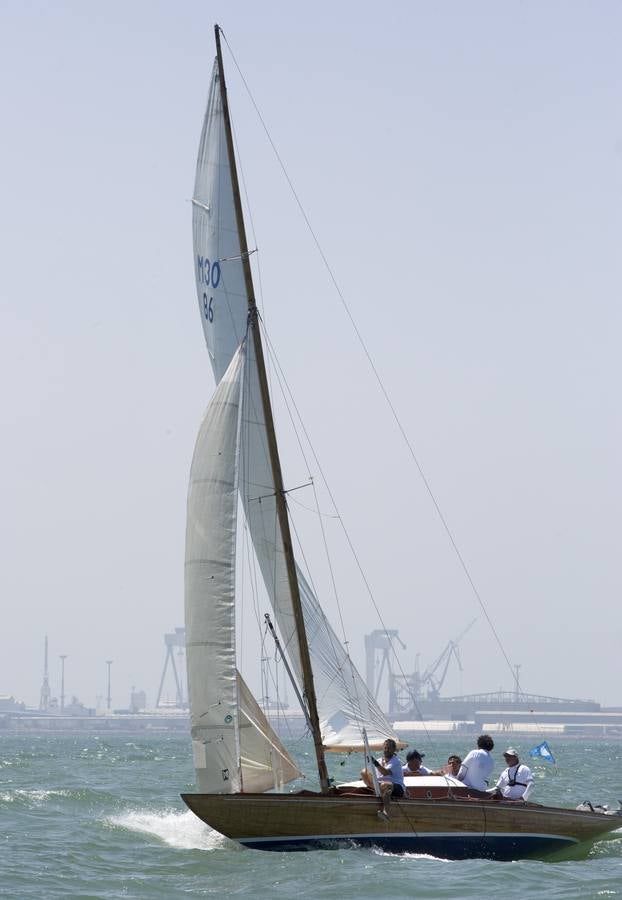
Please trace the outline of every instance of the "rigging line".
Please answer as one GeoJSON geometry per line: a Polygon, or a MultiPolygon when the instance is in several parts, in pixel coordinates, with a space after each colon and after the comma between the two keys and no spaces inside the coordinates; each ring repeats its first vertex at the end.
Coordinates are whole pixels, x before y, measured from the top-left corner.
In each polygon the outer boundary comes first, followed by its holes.
{"type": "MultiPolygon", "coordinates": [[[[321,532],[334,595],[339,617],[345,649],[345,657],[350,669],[350,676],[356,697],[355,709],[358,713],[359,723],[359,727],[364,727],[362,706],[355,675],[355,668],[349,652],[349,643],[347,639],[347,633],[344,620],[337,586],[332,561],[329,550],[328,543],[324,526],[321,516],[319,516],[319,500],[316,487],[312,480],[312,486],[318,512],[320,528],[321,532]]],[[[346,690],[349,696],[349,685],[347,685],[346,690]]]]}
{"type": "MultiPolygon", "coordinates": [[[[296,486],[288,489],[285,489],[281,492],[285,495],[288,495],[293,492],[309,486],[312,484],[312,480],[310,481],[296,486]]],[[[261,500],[276,496],[276,492],[271,492],[271,493],[258,496],[258,497],[249,498],[249,502],[261,501],[261,500]]]]}
{"type": "MultiPolygon", "coordinates": [[[[296,539],[301,558],[304,564],[312,593],[317,601],[318,595],[318,591],[315,585],[312,575],[294,519],[288,509],[291,526],[296,539]]],[[[319,633],[320,623],[318,622],[313,623],[305,621],[306,628],[309,632],[311,627],[315,623],[315,630],[309,634],[310,641],[319,633]]],[[[319,612],[322,622],[326,624],[328,620],[318,600],[318,603],[315,611],[319,612]]]]}
{"type": "MultiPolygon", "coordinates": [[[[363,725],[363,717],[360,698],[358,692],[355,679],[352,677],[355,695],[353,696],[349,683],[339,659],[340,655],[336,650],[335,643],[336,638],[321,604],[317,600],[316,610],[319,614],[322,622],[326,627],[324,632],[328,637],[333,657],[333,662],[336,670],[333,677],[326,686],[322,700],[334,683],[338,681],[344,686],[346,696],[357,715],[359,725],[363,725]]],[[[311,589],[316,599],[318,595],[297,529],[293,518],[290,512],[290,521],[309,577],[311,589]]],[[[349,665],[351,676],[352,674],[353,664],[346,649],[345,658],[349,665]]],[[[318,622],[315,634],[319,632],[321,622],[318,622]]],[[[338,595],[335,591],[335,598],[339,609],[338,595]]],[[[344,624],[340,612],[341,625],[344,630],[344,624]]]]}
{"type": "MultiPolygon", "coordinates": [[[[234,567],[234,582],[235,586],[234,599],[234,620],[237,626],[236,614],[239,605],[240,611],[239,617],[240,651],[240,668],[242,667],[244,624],[246,592],[245,568],[246,558],[246,542],[243,536],[241,541],[239,567],[239,592],[237,588],[238,584],[238,580],[234,567]]],[[[240,498],[236,497],[236,538],[234,551],[236,555],[234,561],[234,566],[238,565],[237,555],[238,553],[238,545],[237,536],[240,530],[240,524],[237,520],[237,512],[240,498]]],[[[251,581],[250,587],[251,603],[252,605],[253,590],[251,581]]],[[[236,638],[236,649],[238,643],[236,638]]],[[[236,658],[236,666],[238,661],[236,658]]]]}
{"type": "Polygon", "coordinates": [[[262,657],[266,663],[266,689],[265,696],[267,702],[270,697],[268,692],[269,682],[271,682],[274,689],[277,701],[277,713],[280,713],[280,709],[278,677],[278,662],[275,651],[274,657],[275,667],[274,665],[275,672],[271,664],[271,658],[265,650],[268,640],[267,641],[268,628],[266,624],[261,634],[262,657]]]}
{"type": "MultiPolygon", "coordinates": [[[[263,312],[263,317],[266,318],[265,298],[264,297],[261,264],[261,256],[258,249],[258,243],[252,211],[252,206],[250,202],[246,180],[242,163],[242,158],[237,138],[237,133],[232,121],[231,126],[236,158],[238,163],[238,170],[241,177],[243,191],[246,204],[246,214],[249,222],[255,250],[249,252],[248,255],[249,260],[252,254],[256,254],[256,266],[258,285],[258,292],[260,303],[259,313],[263,312]]],[[[271,373],[268,367],[267,374],[271,389],[271,373]]]]}
{"type": "Polygon", "coordinates": [[[511,672],[513,672],[512,665],[464,559],[459,549],[449,525],[442,512],[412,445],[408,437],[370,353],[341,290],[331,267],[315,233],[300,199],[253,96],[234,55],[231,47],[223,34],[233,61],[290,189],[344,309],[356,335],[400,433],[408,449],[462,569],[478,603],[490,627],[496,642],[511,672]]]}
{"type": "Polygon", "coordinates": [[[278,662],[275,652],[274,659],[274,668],[271,664],[273,661],[266,647],[268,642],[267,635],[267,629],[263,629],[261,636],[262,658],[262,677],[265,688],[263,695],[264,703],[264,711],[266,715],[270,712],[274,712],[274,709],[268,706],[271,698],[270,685],[274,688],[274,695],[276,698],[276,718],[281,719],[280,697],[279,682],[278,684],[279,675],[278,662]]]}
{"type": "MultiPolygon", "coordinates": [[[[249,462],[248,455],[241,453],[242,463],[242,480],[239,488],[244,526],[244,533],[247,550],[247,557],[249,561],[249,569],[251,578],[253,607],[258,630],[261,634],[261,613],[259,609],[259,599],[258,578],[256,568],[256,559],[250,547],[248,519],[244,508],[243,497],[247,490],[246,486],[249,482],[249,462]]],[[[245,365],[242,398],[243,412],[246,405],[244,401],[250,394],[250,366],[245,365]]],[[[248,418],[243,416],[242,426],[245,430],[246,439],[245,443],[248,447],[248,436],[250,429],[248,418]]]]}
{"type": "MultiPolygon", "coordinates": [[[[328,626],[327,633],[329,634],[332,651],[337,668],[341,675],[349,700],[357,711],[362,723],[362,714],[361,703],[354,675],[354,665],[349,653],[347,638],[339,594],[336,588],[330,557],[328,553],[323,526],[322,529],[327,557],[333,583],[336,604],[342,629],[345,647],[345,655],[349,665],[351,678],[355,687],[356,699],[352,696],[344,675],[338,664],[339,656],[336,651],[331,635],[332,629],[328,626]]],[[[295,419],[288,403],[288,395],[293,398],[292,394],[267,332],[265,325],[262,321],[262,325],[268,351],[268,357],[274,360],[275,366],[275,375],[305,464],[309,470],[307,456],[298,432],[295,419]],[[287,386],[287,393],[283,386],[283,380],[287,386]]],[[[317,597],[317,591],[313,582],[310,569],[304,554],[302,544],[296,530],[296,538],[310,579],[312,591],[317,597]]],[[[324,622],[328,624],[326,616],[320,605],[320,609],[324,622]]],[[[291,521],[294,526],[291,510],[288,506],[291,521]]],[[[299,419],[301,417],[296,410],[299,419]]],[[[314,481],[311,477],[311,485],[314,481]]],[[[317,504],[317,494],[315,494],[317,504]]]]}
{"type": "MultiPolygon", "coordinates": [[[[285,377],[282,367],[275,352],[264,323],[262,323],[268,351],[268,357],[274,361],[275,367],[275,376],[281,392],[295,436],[307,470],[310,470],[309,462],[296,425],[296,420],[292,413],[288,400],[288,394],[291,399],[299,419],[300,415],[293,401],[293,395],[285,377]],[[285,383],[287,391],[283,388],[285,383]]],[[[310,481],[301,487],[312,485],[316,502],[319,506],[316,490],[312,476],[310,476],[310,481]]],[[[343,619],[338,594],[335,587],[335,597],[337,604],[343,628],[343,619]]],[[[312,590],[317,594],[313,581],[309,567],[305,558],[305,564],[310,578],[312,590]]],[[[304,559],[304,552],[300,541],[297,534],[298,543],[304,559]]],[[[344,628],[344,641],[347,645],[347,636],[344,628]]],[[[304,505],[299,503],[299,505],[305,508],[304,505]]]]}
{"type": "MultiPolygon", "coordinates": [[[[249,519],[250,513],[245,509],[249,502],[247,485],[251,484],[250,483],[249,473],[250,469],[250,459],[248,453],[243,453],[242,456],[244,463],[244,497],[246,504],[242,503],[246,525],[249,530],[249,519]]],[[[257,414],[252,403],[253,397],[250,384],[251,376],[251,368],[250,365],[245,368],[245,379],[243,399],[243,404],[244,408],[252,407],[254,414],[254,422],[257,418],[257,414]]],[[[254,597],[255,605],[254,605],[257,627],[260,632],[262,627],[261,622],[261,614],[259,608],[259,593],[257,588],[254,597]]],[[[251,430],[250,417],[247,414],[244,418],[245,428],[245,446],[249,447],[250,441],[249,437],[251,430]]],[[[256,566],[256,554],[250,553],[253,559],[253,566],[256,566]]],[[[256,588],[258,582],[256,570],[255,569],[256,588]]],[[[263,515],[261,519],[263,525],[263,515]]],[[[273,575],[273,584],[275,579],[273,575]]]]}
{"type": "MultiPolygon", "coordinates": [[[[326,687],[325,694],[337,680],[344,686],[347,698],[355,714],[355,722],[357,719],[360,728],[363,724],[363,712],[355,675],[355,668],[350,655],[339,595],[337,591],[330,557],[324,534],[324,543],[329,567],[333,583],[334,593],[343,635],[345,648],[345,659],[349,668],[349,673],[354,689],[354,697],[340,661],[342,646],[338,654],[334,642],[332,629],[321,606],[319,608],[329,639],[336,669],[336,673],[326,687]]],[[[266,331],[265,324],[262,320],[262,325],[268,350],[268,358],[275,361],[275,374],[305,465],[309,468],[306,454],[296,426],[296,422],[288,403],[288,392],[291,397],[291,391],[288,385],[286,393],[279,372],[283,373],[266,331]]],[[[301,555],[305,565],[313,593],[317,596],[317,592],[298,532],[295,529],[295,523],[289,506],[290,521],[294,529],[301,555]]],[[[316,503],[319,507],[317,495],[314,488],[316,503]]],[[[313,479],[311,475],[309,484],[313,485],[313,479]]]]}
{"type": "MultiPolygon", "coordinates": [[[[285,392],[281,378],[283,371],[274,351],[272,343],[269,338],[264,321],[262,320],[262,328],[266,342],[268,360],[274,360],[274,373],[281,392],[290,421],[305,465],[309,469],[307,456],[300,438],[295,419],[289,406],[287,396],[292,394],[289,386],[285,392]]],[[[317,591],[313,582],[310,569],[304,554],[303,548],[297,532],[296,536],[300,550],[311,584],[312,591],[317,595],[317,591]]],[[[343,618],[341,612],[341,608],[338,593],[335,598],[339,613],[340,618],[343,626],[343,618]]],[[[336,662],[338,657],[333,645],[332,651],[336,662]]],[[[291,513],[291,509],[288,506],[290,520],[295,527],[291,513]]],[[[323,618],[326,623],[328,622],[324,613],[320,608],[323,618]]],[[[285,647],[289,646],[286,639],[285,647]]],[[[310,483],[314,483],[312,477],[310,483]]],[[[350,665],[352,668],[352,663],[350,659],[350,665]]]]}
{"type": "MultiPolygon", "coordinates": [[[[261,634],[260,615],[257,584],[257,576],[254,570],[254,560],[253,555],[249,548],[246,522],[245,522],[244,531],[244,543],[245,551],[249,572],[249,579],[251,586],[251,601],[252,599],[251,609],[254,614],[257,629],[261,634]]],[[[242,631],[241,636],[241,644],[243,650],[244,638],[244,634],[242,631]]],[[[243,661],[240,658],[240,663],[243,661]]]]}
{"type": "MultiPolygon", "coordinates": [[[[336,583],[332,561],[330,556],[326,534],[321,515],[319,521],[323,542],[333,589],[334,595],[337,601],[337,605],[344,642],[347,646],[347,634],[342,614],[341,605],[338,601],[339,594],[336,583]]],[[[319,512],[319,501],[315,485],[313,485],[313,492],[319,512]]],[[[349,651],[347,655],[349,660],[349,651]]]]}
{"type": "Polygon", "coordinates": [[[260,620],[258,579],[256,569],[255,559],[250,546],[248,534],[248,527],[245,521],[244,526],[244,546],[249,572],[249,579],[251,586],[252,608],[255,615],[257,627],[260,628],[260,620]]]}
{"type": "Polygon", "coordinates": [[[288,495],[293,492],[310,486],[314,483],[312,479],[309,481],[304,483],[288,489],[284,489],[283,494],[288,495]]]}
{"type": "MultiPolygon", "coordinates": [[[[264,333],[270,356],[274,359],[276,376],[285,400],[286,408],[290,417],[303,458],[308,467],[306,456],[287,398],[288,396],[328,494],[353,557],[380,624],[388,637],[388,631],[363,567],[341,515],[325,474],[292,392],[269,335],[264,325],[264,333]],[[287,390],[286,397],[283,384],[287,390]]],[[[396,666],[407,686],[409,683],[392,641],[388,639],[396,666]]],[[[425,721],[416,698],[409,686],[410,698],[421,720],[425,721]]],[[[424,724],[424,731],[430,747],[436,750],[436,746],[429,731],[424,724]]],[[[337,602],[339,608],[339,598],[337,602]]]]}
{"type": "MultiPolygon", "coordinates": [[[[314,509],[302,503],[294,497],[291,497],[292,501],[298,506],[304,510],[309,512],[315,515],[316,514],[320,517],[334,520],[339,518],[339,516],[326,513],[322,512],[319,508],[314,509]]],[[[311,481],[310,484],[314,484],[311,481]]]]}
{"type": "MultiPolygon", "coordinates": [[[[251,388],[251,372],[249,367],[246,373],[245,392],[246,407],[253,413],[253,422],[259,422],[264,420],[258,414],[251,388]]],[[[269,597],[276,597],[276,573],[277,559],[275,554],[274,561],[268,578],[264,577],[263,568],[262,574],[269,597]]],[[[274,518],[274,528],[275,534],[271,541],[267,534],[265,516],[260,512],[259,517],[263,539],[266,544],[272,543],[276,547],[276,534],[278,526],[276,514],[274,518]]],[[[246,420],[247,435],[246,447],[250,444],[248,437],[251,432],[251,417],[247,415],[246,420]]],[[[245,491],[246,504],[245,509],[247,522],[251,515],[251,510],[246,508],[250,502],[247,491],[245,491]]],[[[244,454],[246,464],[247,484],[251,483],[248,477],[250,462],[248,454],[244,454]]],[[[268,462],[268,451],[263,439],[261,445],[265,461],[268,462]]],[[[261,630],[260,614],[257,607],[256,611],[258,626],[261,630]]],[[[293,632],[289,639],[285,638],[284,645],[288,648],[289,641],[295,637],[293,632]]],[[[273,606],[276,613],[276,598],[273,606]]]]}
{"type": "Polygon", "coordinates": [[[332,585],[340,620],[344,641],[346,648],[346,658],[350,667],[350,674],[356,695],[357,707],[360,720],[359,725],[363,727],[363,718],[361,702],[355,676],[355,672],[353,662],[350,655],[345,626],[343,619],[337,586],[332,561],[330,554],[325,530],[321,515],[319,511],[319,500],[316,487],[312,480],[313,493],[315,498],[321,532],[332,585]]]}
{"type": "MultiPolygon", "coordinates": [[[[292,413],[288,400],[289,397],[295,410],[298,419],[302,424],[302,420],[293,398],[293,393],[290,388],[270,337],[264,320],[262,318],[261,323],[266,345],[268,359],[274,363],[275,376],[284,402],[297,443],[310,479],[312,480],[311,469],[307,456],[296,425],[296,420],[292,413]],[[287,389],[285,391],[284,384],[287,389]]],[[[310,441],[305,430],[305,435],[310,446],[310,441]]]]}

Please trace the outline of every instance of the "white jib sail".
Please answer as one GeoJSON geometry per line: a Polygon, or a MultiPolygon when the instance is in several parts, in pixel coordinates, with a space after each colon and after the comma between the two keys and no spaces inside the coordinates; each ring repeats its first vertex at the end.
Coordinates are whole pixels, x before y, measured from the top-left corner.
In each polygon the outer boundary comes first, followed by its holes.
{"type": "MultiPolygon", "coordinates": [[[[243,274],[217,69],[215,63],[212,77],[198,155],[193,202],[194,263],[200,314],[215,379],[219,383],[246,331],[248,303],[243,274]]],[[[327,621],[311,589],[299,572],[304,614],[312,660],[322,731],[326,745],[337,747],[361,746],[361,726],[366,725],[371,745],[380,743],[393,732],[327,621]]],[[[297,644],[293,630],[293,615],[275,509],[273,485],[254,362],[250,367],[248,406],[244,428],[248,445],[244,453],[244,472],[240,490],[254,545],[274,610],[281,636],[300,681],[301,672],[297,644]]]]}
{"type": "Polygon", "coordinates": [[[258,791],[266,790],[297,777],[298,771],[266,720],[257,713],[258,707],[236,670],[235,629],[235,580],[238,449],[240,412],[240,391],[243,378],[245,352],[240,348],[220,382],[204,416],[197,439],[191,469],[187,509],[185,576],[185,619],[192,744],[198,790],[205,793],[234,793],[243,789],[258,791]]]}

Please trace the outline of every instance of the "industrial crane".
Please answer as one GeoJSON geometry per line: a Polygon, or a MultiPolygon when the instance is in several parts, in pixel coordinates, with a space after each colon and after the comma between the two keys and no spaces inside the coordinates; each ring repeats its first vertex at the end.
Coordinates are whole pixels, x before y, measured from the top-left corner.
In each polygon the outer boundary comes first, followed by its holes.
{"type": "Polygon", "coordinates": [[[458,644],[477,620],[473,619],[461,632],[455,639],[449,641],[445,648],[433,663],[420,675],[418,662],[419,654],[417,654],[415,665],[415,671],[412,677],[411,688],[414,699],[422,698],[425,689],[427,699],[437,699],[447,674],[452,657],[456,660],[459,670],[462,671],[462,667],[458,644]]]}
{"type": "Polygon", "coordinates": [[[391,657],[395,655],[395,650],[392,643],[396,641],[401,645],[402,649],[406,649],[406,645],[401,641],[397,630],[383,630],[374,630],[371,634],[365,636],[366,666],[366,683],[374,698],[378,701],[383,676],[386,672],[389,695],[388,701],[389,709],[393,708],[395,701],[394,691],[395,677],[392,666],[391,657]]]}

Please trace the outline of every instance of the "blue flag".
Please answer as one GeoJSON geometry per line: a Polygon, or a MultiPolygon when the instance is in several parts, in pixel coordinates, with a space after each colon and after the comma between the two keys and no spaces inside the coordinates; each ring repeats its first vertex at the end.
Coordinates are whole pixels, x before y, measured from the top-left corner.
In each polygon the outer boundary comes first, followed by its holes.
{"type": "Polygon", "coordinates": [[[547,742],[543,740],[543,742],[529,751],[529,756],[536,758],[541,758],[551,763],[555,764],[555,759],[547,742]]]}

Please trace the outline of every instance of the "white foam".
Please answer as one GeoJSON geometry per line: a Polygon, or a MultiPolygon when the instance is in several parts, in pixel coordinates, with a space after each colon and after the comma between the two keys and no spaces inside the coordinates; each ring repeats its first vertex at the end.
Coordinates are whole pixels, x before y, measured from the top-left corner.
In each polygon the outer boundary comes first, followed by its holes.
{"type": "Polygon", "coordinates": [[[107,824],[156,837],[172,847],[179,849],[198,849],[211,851],[224,848],[232,849],[240,846],[214,830],[202,822],[190,811],[181,812],[175,811],[168,811],[157,813],[134,810],[106,818],[107,824]]]}
{"type": "Polygon", "coordinates": [[[442,857],[437,857],[433,855],[424,853],[418,853],[410,851],[406,852],[388,851],[382,849],[378,847],[373,847],[372,850],[376,855],[396,858],[397,857],[404,860],[417,860],[426,859],[443,864],[451,861],[442,857]]]}
{"type": "Polygon", "coordinates": [[[57,796],[61,797],[66,796],[71,792],[64,790],[33,790],[15,789],[14,791],[4,792],[0,794],[0,801],[8,803],[20,800],[28,800],[34,805],[42,805],[51,797],[57,796]]]}

